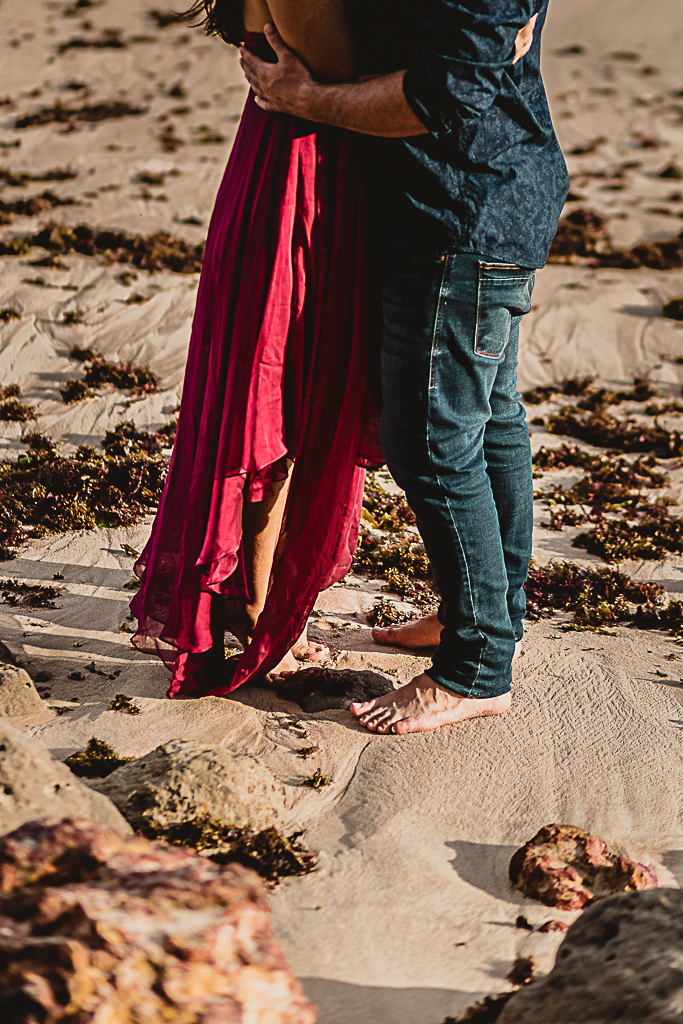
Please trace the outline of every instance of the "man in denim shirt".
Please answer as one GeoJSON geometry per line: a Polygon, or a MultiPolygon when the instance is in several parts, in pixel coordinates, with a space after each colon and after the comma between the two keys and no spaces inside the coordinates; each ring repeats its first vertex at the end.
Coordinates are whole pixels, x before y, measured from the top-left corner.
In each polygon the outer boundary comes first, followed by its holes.
{"type": "Polygon", "coordinates": [[[549,0],[397,0],[386,9],[416,53],[410,67],[365,81],[336,85],[317,83],[272,29],[268,35],[279,61],[270,65],[243,50],[241,62],[261,106],[374,136],[370,143],[385,260],[381,436],[387,463],[414,511],[442,598],[438,614],[404,626],[374,631],[375,640],[410,647],[437,645],[431,668],[395,693],[350,708],[364,726],[379,733],[424,731],[479,715],[500,713],[510,708],[511,663],[523,631],[524,587],[531,553],[533,501],[530,448],[524,413],[516,389],[519,322],[529,309],[535,269],[544,265],[568,188],[567,171],[552,126],[540,70],[540,40],[549,0]]]}

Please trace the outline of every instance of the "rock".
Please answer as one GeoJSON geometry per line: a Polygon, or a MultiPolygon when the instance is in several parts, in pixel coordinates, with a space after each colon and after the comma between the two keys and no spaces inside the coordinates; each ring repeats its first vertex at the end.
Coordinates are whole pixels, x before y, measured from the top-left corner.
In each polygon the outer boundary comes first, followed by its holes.
{"type": "Polygon", "coordinates": [[[125,820],[105,796],[93,792],[70,772],[68,768],[56,759],[39,743],[0,719],[0,834],[16,828],[25,822],[54,815],[66,816],[73,813],[127,833],[131,831],[125,820]]]}
{"type": "Polygon", "coordinates": [[[278,695],[287,700],[295,702],[307,713],[336,709],[348,709],[351,703],[358,701],[364,701],[387,694],[395,690],[392,681],[385,676],[373,671],[338,670],[317,667],[303,670],[281,678],[275,685],[278,695]]]}
{"type": "Polygon", "coordinates": [[[512,857],[508,872],[513,885],[529,898],[538,900],[546,905],[566,910],[579,910],[588,902],[616,893],[657,887],[657,879],[645,866],[612,853],[602,840],[578,828],[555,824],[544,827],[512,857]]]}
{"type": "Polygon", "coordinates": [[[570,927],[558,951],[555,967],[549,974],[515,994],[499,1018],[499,1024],[605,1024],[617,1021],[621,1024],[680,1024],[683,1004],[683,892],[674,889],[661,889],[651,892],[635,892],[609,897],[588,907],[570,927]]]}
{"type": "Polygon", "coordinates": [[[0,716],[16,718],[30,715],[46,709],[28,673],[23,669],[10,664],[0,664],[0,716]]]}
{"type": "Polygon", "coordinates": [[[28,823],[0,840],[0,999],[4,1020],[17,1024],[84,1022],[176,1024],[315,1024],[316,1012],[289,971],[280,947],[272,934],[265,891],[256,874],[239,865],[220,866],[186,851],[137,837],[126,837],[77,818],[28,823]]]}
{"type": "Polygon", "coordinates": [[[284,790],[269,770],[252,757],[183,740],[174,740],[160,746],[148,754],[120,767],[106,778],[91,785],[96,791],[109,797],[135,830],[153,836],[173,825],[199,818],[211,820],[231,828],[261,831],[275,825],[284,806],[284,790]]]}
{"type": "Polygon", "coordinates": [[[15,665],[16,661],[15,657],[4,642],[0,641],[0,664],[6,664],[15,665]]]}

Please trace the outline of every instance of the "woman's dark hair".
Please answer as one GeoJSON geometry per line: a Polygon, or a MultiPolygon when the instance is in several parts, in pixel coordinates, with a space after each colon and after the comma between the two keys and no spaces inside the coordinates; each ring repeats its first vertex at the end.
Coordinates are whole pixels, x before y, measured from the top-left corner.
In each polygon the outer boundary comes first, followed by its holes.
{"type": "Polygon", "coordinates": [[[203,27],[207,35],[217,35],[226,42],[240,47],[244,40],[244,33],[242,7],[242,0],[195,0],[192,6],[185,12],[183,18],[195,26],[203,27]],[[200,20],[190,20],[199,18],[200,20]]]}

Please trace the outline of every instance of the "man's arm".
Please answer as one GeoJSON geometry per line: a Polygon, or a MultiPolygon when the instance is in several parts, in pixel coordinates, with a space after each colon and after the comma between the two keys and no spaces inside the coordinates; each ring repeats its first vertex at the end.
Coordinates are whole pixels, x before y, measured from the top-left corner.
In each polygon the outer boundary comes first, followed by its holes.
{"type": "MultiPolygon", "coordinates": [[[[241,52],[241,64],[258,103],[264,110],[286,112],[321,123],[326,123],[365,134],[387,137],[409,137],[427,133],[430,129],[428,117],[418,102],[409,103],[404,88],[405,70],[359,82],[336,85],[322,84],[315,81],[298,58],[283,42],[273,26],[266,26],[266,34],[278,57],[278,63],[268,64],[244,48],[241,52]],[[424,121],[416,114],[415,105],[420,111],[424,121]]],[[[508,60],[496,61],[500,77],[507,66],[522,58],[532,46],[536,14],[518,27],[515,22],[503,28],[502,48],[508,60]]],[[[529,7],[529,0],[506,0],[507,7],[516,8],[517,18],[529,7]]],[[[496,96],[495,83],[489,80],[490,104],[496,96]]],[[[494,27],[494,50],[498,41],[499,26],[494,27]]],[[[472,71],[472,62],[466,60],[468,77],[472,71]]],[[[488,0],[488,5],[500,5],[502,0],[488,0]]]]}

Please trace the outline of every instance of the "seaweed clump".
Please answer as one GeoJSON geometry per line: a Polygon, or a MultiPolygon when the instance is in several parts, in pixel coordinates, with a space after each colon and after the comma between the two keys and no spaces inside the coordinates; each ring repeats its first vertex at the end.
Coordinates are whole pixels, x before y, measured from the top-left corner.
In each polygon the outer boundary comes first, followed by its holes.
{"type": "Polygon", "coordinates": [[[417,617],[416,613],[406,613],[399,610],[394,603],[385,598],[381,598],[375,602],[366,616],[367,622],[372,626],[384,627],[411,621],[417,617]]]}
{"type": "Polygon", "coordinates": [[[140,708],[129,696],[120,693],[115,695],[113,699],[109,702],[108,709],[111,711],[117,711],[132,715],[138,715],[141,713],[140,708]]]}
{"type": "Polygon", "coordinates": [[[49,586],[28,584],[15,580],[2,579],[0,583],[0,592],[4,603],[14,607],[29,608],[55,608],[54,600],[61,594],[63,588],[49,586]]]}
{"type": "Polygon", "coordinates": [[[200,271],[203,251],[203,243],[193,246],[162,231],[149,236],[132,235],[122,231],[98,230],[82,224],[72,228],[51,223],[34,234],[16,237],[0,242],[0,255],[23,256],[35,245],[54,253],[65,253],[73,251],[89,256],[100,255],[115,263],[131,263],[140,269],[151,271],[167,269],[178,273],[191,274],[200,271]]]}
{"type": "Polygon", "coordinates": [[[374,527],[386,530],[400,530],[407,526],[414,526],[416,522],[415,515],[402,494],[390,494],[379,482],[375,473],[367,473],[363,499],[363,507],[370,515],[374,527]]]}
{"type": "Polygon", "coordinates": [[[560,220],[557,232],[551,247],[548,262],[559,264],[574,264],[582,261],[593,267],[606,267],[626,269],[645,267],[658,270],[668,270],[683,267],[683,232],[676,236],[638,244],[629,249],[624,249],[613,246],[609,237],[606,219],[594,211],[583,209],[576,209],[560,220]]]}
{"type": "Polygon", "coordinates": [[[496,1024],[505,1007],[515,995],[517,990],[513,990],[493,996],[487,996],[482,1000],[465,1010],[464,1014],[457,1018],[446,1017],[442,1024],[496,1024]]]}
{"type": "MultiPolygon", "coordinates": [[[[63,123],[70,125],[86,122],[97,122],[110,119],[116,119],[126,116],[134,116],[146,113],[146,108],[136,107],[123,100],[115,100],[92,104],[85,104],[78,107],[70,107],[57,103],[53,107],[41,109],[30,114],[19,117],[14,123],[14,129],[21,129],[53,123],[63,123]]],[[[94,41],[88,45],[98,45],[94,41]]],[[[64,48],[70,48],[67,43],[64,48]]]]}
{"type": "Polygon", "coordinates": [[[13,422],[25,422],[36,419],[35,411],[32,407],[13,398],[0,402],[0,421],[13,422]]]}
{"type": "Polygon", "coordinates": [[[268,882],[275,884],[285,877],[299,876],[312,872],[316,865],[315,855],[304,848],[299,841],[304,832],[295,832],[288,836],[282,835],[273,826],[257,833],[246,829],[232,828],[206,815],[161,827],[148,825],[142,830],[146,838],[164,841],[173,845],[188,846],[217,863],[222,864],[237,862],[254,869],[268,882]]]}
{"type": "Polygon", "coordinates": [[[526,585],[527,616],[534,620],[551,616],[558,610],[572,613],[572,621],[563,628],[570,630],[602,630],[626,623],[646,628],[670,629],[675,636],[680,636],[683,625],[683,602],[671,601],[665,606],[664,588],[657,583],[633,581],[624,573],[606,566],[600,566],[594,569],[566,561],[550,563],[542,568],[531,564],[526,585]]]}
{"type": "Polygon", "coordinates": [[[71,358],[86,364],[84,378],[80,380],[67,380],[61,392],[63,400],[67,405],[93,396],[91,388],[100,388],[109,384],[120,390],[129,390],[136,396],[154,393],[158,390],[158,377],[146,366],[139,367],[127,362],[121,364],[107,361],[99,354],[89,348],[85,349],[75,346],[68,352],[71,358]]]}
{"type": "Polygon", "coordinates": [[[66,758],[64,762],[76,776],[84,778],[103,778],[109,775],[124,764],[134,759],[132,758],[122,757],[115,752],[111,746],[104,741],[93,737],[88,742],[84,750],[78,751],[66,758]]]}
{"type": "MultiPolygon", "coordinates": [[[[163,434],[163,442],[143,433],[143,443],[129,437],[121,439],[127,452],[123,455],[103,453],[88,445],[80,446],[73,457],[60,456],[54,443],[42,434],[30,433],[23,438],[29,449],[15,462],[0,460],[0,545],[6,552],[27,540],[27,528],[34,538],[81,529],[93,529],[98,526],[117,527],[136,524],[156,508],[162,492],[167,470],[167,459],[158,451],[169,442],[163,434]],[[154,451],[144,450],[147,443],[154,451]]],[[[124,424],[108,435],[110,450],[129,425],[124,424]]]]}

